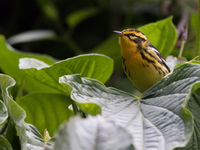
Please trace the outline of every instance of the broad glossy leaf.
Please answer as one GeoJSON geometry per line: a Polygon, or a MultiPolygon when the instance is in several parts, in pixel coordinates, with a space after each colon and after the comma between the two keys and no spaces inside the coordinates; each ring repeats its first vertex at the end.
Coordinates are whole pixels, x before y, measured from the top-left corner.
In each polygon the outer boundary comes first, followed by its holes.
{"type": "Polygon", "coordinates": [[[8,39],[8,43],[12,45],[15,44],[21,43],[32,42],[44,40],[51,39],[55,38],[56,35],[55,32],[54,32],[50,30],[35,30],[31,31],[27,31],[13,36],[8,39]]]}
{"type": "Polygon", "coordinates": [[[32,124],[37,127],[37,129],[41,132],[39,133],[43,133],[46,128],[52,137],[53,136],[55,131],[56,131],[60,124],[69,119],[70,116],[73,115],[72,111],[68,109],[68,106],[72,103],[70,102],[70,98],[63,95],[58,94],[44,93],[31,93],[17,100],[17,102],[26,112],[27,116],[25,120],[28,123],[32,124]]]}
{"type": "Polygon", "coordinates": [[[13,150],[11,144],[9,142],[4,136],[0,135],[0,150],[13,150]]]}
{"type": "Polygon", "coordinates": [[[140,30],[145,34],[151,43],[153,45],[158,49],[165,58],[170,54],[174,47],[176,43],[177,37],[176,29],[173,23],[172,22],[172,17],[171,17],[164,19],[160,21],[156,21],[158,22],[148,24],[141,27],[138,29],[140,30]]]}
{"type": "Polygon", "coordinates": [[[1,125],[1,124],[7,120],[8,116],[8,112],[6,107],[4,103],[0,100],[0,127],[1,125]]]}
{"type": "Polygon", "coordinates": [[[113,69],[113,60],[106,56],[97,54],[90,54],[86,55],[82,55],[64,60],[58,62],[51,66],[47,67],[38,68],[38,60],[31,59],[25,58],[20,59],[20,61],[19,65],[20,69],[27,69],[22,71],[28,73],[29,78],[33,78],[40,82],[42,84],[47,85],[52,88],[58,91],[59,92],[64,93],[62,88],[58,83],[58,81],[59,77],[64,75],[71,74],[81,74],[82,76],[89,77],[96,79],[104,83],[106,82],[112,73],[113,69]]]}
{"type": "Polygon", "coordinates": [[[61,77],[59,81],[62,84],[70,84],[73,89],[70,97],[78,103],[95,103],[102,107],[102,116],[106,118],[114,121],[119,125],[126,128],[133,137],[133,143],[136,149],[146,149],[169,150],[178,147],[184,147],[190,139],[193,131],[193,123],[191,113],[186,109],[186,105],[188,98],[191,94],[191,90],[193,85],[200,81],[200,64],[194,64],[186,63],[175,69],[174,72],[166,77],[143,94],[140,100],[139,100],[128,94],[112,88],[108,88],[95,80],[86,78],[82,78],[78,75],[70,75],[61,77]]]}
{"type": "Polygon", "coordinates": [[[30,124],[27,124],[24,120],[26,116],[26,114],[24,110],[13,100],[11,93],[10,93],[12,88],[15,84],[15,80],[7,75],[0,74],[0,82],[3,99],[4,102],[8,110],[10,119],[14,122],[16,128],[20,138],[21,145],[21,149],[24,150],[43,150],[44,147],[51,147],[51,143],[45,143],[43,140],[41,135],[35,127],[30,124]]]}
{"type": "Polygon", "coordinates": [[[200,138],[200,116],[199,118],[200,110],[200,83],[197,83],[197,85],[196,83],[194,87],[193,85],[192,93],[189,99],[189,101],[187,105],[187,107],[193,115],[194,121],[194,131],[189,143],[188,143],[186,147],[180,149],[183,150],[199,150],[200,148],[200,142],[199,144],[200,138]]]}
{"type": "Polygon", "coordinates": [[[133,150],[132,141],[131,142],[131,137],[123,127],[117,126],[114,122],[105,120],[105,119],[100,116],[94,117],[90,117],[90,116],[85,119],[82,119],[79,117],[72,118],[69,122],[64,124],[58,132],[58,133],[55,139],[55,145],[54,150],[58,150],[56,149],[63,150],[109,150],[113,149],[118,150],[133,150]]]}
{"type": "Polygon", "coordinates": [[[17,84],[24,87],[25,90],[33,92],[34,91],[52,91],[52,89],[45,85],[41,84],[37,80],[31,79],[30,78],[26,79],[27,78],[25,73],[21,70],[18,67],[18,63],[20,58],[24,57],[35,58],[39,60],[43,61],[49,65],[53,64],[56,61],[51,58],[47,56],[34,54],[28,53],[23,53],[15,50],[8,45],[7,45],[3,36],[0,36],[0,70],[5,73],[9,75],[10,75],[17,80],[17,84]]]}
{"type": "Polygon", "coordinates": [[[120,50],[120,46],[118,40],[119,37],[116,35],[114,36],[112,36],[107,39],[101,44],[95,48],[96,49],[92,51],[95,53],[103,54],[110,57],[114,60],[115,66],[114,64],[115,68],[122,68],[122,64],[120,50]]]}

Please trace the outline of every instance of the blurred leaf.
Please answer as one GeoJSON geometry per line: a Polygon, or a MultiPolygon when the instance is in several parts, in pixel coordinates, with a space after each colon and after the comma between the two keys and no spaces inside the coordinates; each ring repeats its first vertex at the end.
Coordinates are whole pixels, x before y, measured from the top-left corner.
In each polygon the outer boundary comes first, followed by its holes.
{"type": "Polygon", "coordinates": [[[166,62],[171,71],[173,71],[175,66],[176,66],[178,62],[177,57],[175,57],[170,55],[171,56],[169,56],[166,58],[166,62]]]}
{"type": "Polygon", "coordinates": [[[199,28],[198,23],[198,13],[193,13],[191,17],[191,18],[190,22],[191,20],[191,25],[194,32],[197,37],[198,35],[198,26],[199,28]]]}
{"type": "Polygon", "coordinates": [[[83,21],[89,18],[90,17],[95,16],[99,11],[99,9],[95,7],[89,7],[91,8],[87,8],[73,12],[67,16],[66,21],[70,28],[73,28],[83,21]]]}
{"type": "Polygon", "coordinates": [[[35,58],[39,60],[43,61],[49,65],[53,64],[55,61],[54,59],[48,56],[36,54],[27,53],[23,53],[15,50],[11,47],[5,43],[5,40],[3,36],[0,36],[0,69],[2,72],[12,76],[13,77],[17,80],[18,85],[23,86],[23,88],[27,90],[32,92],[35,91],[49,91],[50,93],[51,89],[47,86],[42,84],[36,80],[28,78],[27,80],[26,75],[22,70],[21,71],[18,67],[19,59],[23,57],[26,57],[35,58]]]}
{"type": "Polygon", "coordinates": [[[54,4],[52,0],[37,0],[38,3],[40,7],[43,12],[48,18],[49,19],[53,21],[57,20],[59,17],[59,13],[54,4]]]}
{"type": "Polygon", "coordinates": [[[114,67],[117,68],[122,68],[122,64],[120,50],[120,46],[118,42],[118,36],[111,36],[100,45],[95,48],[96,49],[92,51],[95,53],[103,54],[110,57],[114,60],[114,67]]]}
{"type": "Polygon", "coordinates": [[[9,142],[4,136],[0,135],[0,150],[13,150],[11,144],[9,142]]]}
{"type": "Polygon", "coordinates": [[[80,74],[85,77],[88,77],[96,79],[104,83],[107,81],[112,73],[113,69],[113,60],[103,55],[93,54],[90,54],[86,55],[79,55],[79,56],[60,61],[49,67],[44,68],[39,70],[38,67],[38,60],[31,59],[25,58],[20,59],[20,61],[19,65],[20,69],[27,69],[22,71],[26,72],[28,77],[31,78],[35,79],[41,83],[52,88],[58,92],[65,93],[65,90],[58,84],[58,80],[60,76],[71,74],[80,74]]]}
{"type": "Polygon", "coordinates": [[[39,41],[43,40],[52,39],[56,37],[56,33],[50,30],[32,30],[34,31],[29,31],[18,34],[11,37],[7,40],[9,44],[13,45],[14,44],[22,43],[31,42],[39,41]]]}
{"type": "Polygon", "coordinates": [[[170,54],[174,47],[176,43],[177,39],[177,35],[176,28],[172,22],[172,17],[171,17],[158,21],[154,23],[150,23],[139,28],[138,29],[142,31],[147,37],[151,43],[153,45],[158,49],[165,59],[169,54],[170,54]]]}
{"type": "Polygon", "coordinates": [[[175,70],[173,69],[181,65],[185,62],[187,62],[186,58],[182,57],[178,57],[178,58],[171,55],[166,58],[166,62],[171,71],[175,70]]]}
{"type": "Polygon", "coordinates": [[[0,127],[2,123],[3,123],[7,120],[8,116],[7,108],[6,107],[4,103],[0,100],[0,127]]]}
{"type": "MultiPolygon", "coordinates": [[[[196,55],[198,55],[199,57],[200,53],[200,33],[199,35],[200,31],[200,27],[199,29],[200,25],[200,9],[198,13],[193,13],[191,17],[191,25],[196,37],[195,41],[196,40],[195,46],[196,45],[195,47],[196,55]]],[[[200,7],[200,4],[199,5],[200,7]]]]}
{"type": "Polygon", "coordinates": [[[24,150],[35,150],[42,149],[47,146],[47,147],[51,147],[51,143],[45,143],[43,140],[41,135],[35,127],[30,124],[27,124],[24,120],[26,116],[26,114],[24,110],[13,100],[11,93],[10,93],[12,88],[15,84],[16,83],[14,79],[7,75],[0,74],[0,82],[3,99],[4,102],[7,108],[9,113],[10,121],[13,121],[15,125],[17,132],[18,132],[21,144],[21,149],[24,150]]]}
{"type": "MultiPolygon", "coordinates": [[[[95,103],[102,107],[102,116],[106,118],[114,121],[119,125],[127,129],[129,133],[133,136],[133,143],[136,149],[144,148],[146,150],[151,149],[166,150],[170,150],[176,147],[184,147],[188,142],[193,132],[193,122],[191,114],[186,108],[186,105],[193,91],[191,89],[200,83],[200,64],[195,64],[185,63],[174,70],[174,72],[163,79],[147,91],[143,93],[142,98],[139,100],[128,94],[113,88],[108,88],[95,80],[86,78],[82,78],[78,75],[69,75],[61,77],[60,78],[59,82],[63,84],[70,84],[73,89],[70,97],[78,103],[95,103]]],[[[195,107],[194,113],[198,107],[199,110],[199,105],[195,107]]],[[[199,131],[194,133],[199,134],[199,131]]]]}
{"type": "Polygon", "coordinates": [[[90,150],[110,150],[114,148],[116,150],[133,150],[133,147],[131,143],[131,137],[127,132],[126,130],[121,127],[116,125],[113,121],[108,121],[99,116],[95,117],[90,117],[90,116],[85,119],[81,119],[80,117],[72,118],[69,122],[64,124],[58,132],[56,138],[54,150],[90,150]]]}
{"type": "Polygon", "coordinates": [[[17,103],[26,111],[27,116],[25,120],[28,123],[32,124],[37,127],[37,129],[41,132],[39,133],[43,133],[46,128],[49,132],[52,137],[54,133],[62,122],[69,119],[69,117],[74,114],[68,109],[67,109],[71,102],[70,98],[63,95],[47,93],[33,93],[25,96],[19,99],[18,99],[17,103]]]}

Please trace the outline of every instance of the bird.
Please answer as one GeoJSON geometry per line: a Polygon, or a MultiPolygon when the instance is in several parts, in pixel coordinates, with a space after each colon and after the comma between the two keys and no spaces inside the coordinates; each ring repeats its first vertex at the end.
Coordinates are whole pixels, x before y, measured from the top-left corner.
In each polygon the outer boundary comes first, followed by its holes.
{"type": "Polygon", "coordinates": [[[136,29],[125,29],[121,31],[114,30],[113,32],[119,35],[119,39],[121,48],[121,52],[123,65],[124,70],[126,75],[133,85],[138,91],[143,92],[150,88],[151,87],[169,73],[170,73],[170,70],[165,60],[157,49],[150,43],[145,34],[140,31],[136,29]]]}

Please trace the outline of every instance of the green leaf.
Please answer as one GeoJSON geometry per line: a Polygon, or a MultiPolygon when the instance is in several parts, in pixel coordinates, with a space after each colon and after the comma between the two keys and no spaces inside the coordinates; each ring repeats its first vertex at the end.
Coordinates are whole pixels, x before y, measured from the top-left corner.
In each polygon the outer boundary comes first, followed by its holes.
{"type": "Polygon", "coordinates": [[[180,149],[183,150],[199,150],[200,148],[200,142],[199,144],[200,138],[200,116],[199,118],[200,110],[200,83],[198,83],[193,86],[192,93],[189,99],[189,101],[187,105],[188,110],[189,109],[193,116],[194,120],[194,131],[192,137],[186,147],[180,149]]]}
{"type": "Polygon", "coordinates": [[[31,78],[35,79],[42,84],[47,85],[52,88],[56,90],[57,90],[57,92],[65,93],[64,89],[58,84],[58,80],[60,76],[71,74],[80,74],[85,77],[88,77],[96,79],[104,83],[107,81],[112,73],[113,69],[113,60],[103,55],[93,54],[90,54],[86,55],[79,55],[79,56],[60,61],[49,67],[45,67],[48,65],[42,62],[35,59],[22,58],[20,61],[19,65],[20,69],[25,69],[27,70],[22,70],[27,73],[29,78],[31,78]],[[30,68],[32,69],[27,69],[30,68]]]}
{"type": "Polygon", "coordinates": [[[164,19],[160,21],[156,21],[158,22],[148,24],[141,27],[138,29],[140,30],[145,34],[151,43],[151,44],[155,46],[165,58],[170,54],[174,47],[176,43],[177,39],[177,34],[176,29],[173,23],[172,22],[172,17],[170,17],[165,19],[164,19]]]}
{"type": "Polygon", "coordinates": [[[32,91],[30,92],[37,91],[50,91],[51,89],[45,85],[41,84],[37,81],[33,79],[28,78],[27,80],[26,75],[22,70],[21,71],[18,67],[18,63],[20,58],[25,57],[35,58],[39,60],[43,61],[49,65],[53,64],[56,61],[51,58],[47,56],[42,55],[38,55],[29,53],[23,53],[15,50],[8,45],[7,45],[3,36],[0,36],[0,70],[5,73],[12,76],[13,77],[17,80],[17,84],[21,86],[28,91],[32,91]]]}
{"type": "Polygon", "coordinates": [[[199,27],[200,25],[200,9],[198,13],[193,13],[191,17],[191,25],[193,30],[195,34],[196,39],[195,40],[195,47],[196,55],[200,55],[200,33],[199,35],[200,31],[199,27]]]}
{"type": "Polygon", "coordinates": [[[37,0],[37,2],[39,5],[41,9],[41,10],[46,17],[47,18],[55,23],[55,21],[57,21],[59,17],[59,13],[55,5],[53,0],[44,0],[40,1],[42,0],[37,0]]]}
{"type": "Polygon", "coordinates": [[[133,137],[133,143],[137,150],[143,148],[146,150],[151,149],[166,150],[170,150],[177,147],[184,147],[188,142],[192,134],[194,125],[193,124],[192,116],[186,107],[186,105],[192,92],[192,87],[199,83],[200,79],[200,64],[194,64],[186,63],[175,69],[173,73],[169,75],[145,92],[143,94],[140,100],[139,100],[128,94],[113,88],[108,88],[95,80],[86,78],[82,78],[78,75],[70,75],[61,77],[59,81],[62,84],[70,84],[73,89],[70,97],[78,103],[95,103],[102,107],[102,116],[106,118],[114,121],[119,125],[126,128],[133,137]]]}
{"type": "Polygon", "coordinates": [[[56,33],[50,30],[34,30],[32,31],[27,31],[13,36],[8,39],[8,43],[12,45],[15,44],[21,43],[32,42],[39,41],[43,40],[52,39],[56,37],[56,33]]]}
{"type": "Polygon", "coordinates": [[[105,120],[105,119],[99,116],[95,117],[90,117],[90,116],[85,119],[81,119],[80,117],[72,118],[69,122],[64,124],[58,132],[57,137],[56,135],[54,150],[58,150],[56,149],[63,150],[110,150],[114,148],[116,150],[133,150],[133,147],[131,141],[131,137],[127,132],[126,130],[121,127],[116,125],[114,122],[105,120]]]}
{"type": "Polygon", "coordinates": [[[11,145],[8,141],[4,136],[0,135],[0,150],[13,150],[11,145]]]}
{"type": "Polygon", "coordinates": [[[56,131],[60,124],[69,119],[69,117],[73,114],[71,110],[67,109],[68,107],[71,103],[71,99],[70,98],[63,95],[47,93],[32,93],[22,97],[17,101],[20,106],[26,111],[27,116],[25,120],[28,123],[32,124],[37,127],[37,129],[41,132],[39,133],[43,133],[46,128],[52,137],[53,136],[55,131],[56,131]]]}
{"type": "Polygon", "coordinates": [[[30,124],[27,124],[24,120],[26,116],[26,114],[24,110],[13,100],[11,93],[10,93],[12,88],[15,84],[15,80],[7,75],[0,74],[0,82],[3,99],[4,102],[8,110],[10,121],[14,122],[17,132],[18,132],[21,144],[21,149],[24,150],[37,150],[46,147],[52,147],[51,143],[45,143],[43,140],[41,135],[35,127],[30,124]]]}
{"type": "Polygon", "coordinates": [[[101,113],[101,107],[99,107],[99,105],[92,103],[77,103],[77,104],[80,108],[81,110],[87,114],[89,114],[95,116],[96,116],[96,115],[101,113]]]}
{"type": "Polygon", "coordinates": [[[8,116],[7,108],[6,107],[4,103],[0,100],[0,127],[2,123],[3,123],[7,120],[8,116]]]}
{"type": "Polygon", "coordinates": [[[118,37],[116,36],[112,36],[110,37],[101,44],[95,48],[96,49],[92,51],[95,53],[103,54],[110,57],[114,60],[115,68],[122,68],[122,64],[120,50],[120,46],[118,42],[118,37]]]}
{"type": "Polygon", "coordinates": [[[196,36],[200,35],[198,33],[198,26],[199,28],[198,21],[198,13],[193,13],[191,17],[191,18],[190,22],[191,20],[191,25],[194,32],[196,36]]]}
{"type": "Polygon", "coordinates": [[[99,9],[95,7],[89,7],[91,8],[87,8],[80,10],[76,11],[72,13],[67,16],[66,21],[70,28],[73,28],[83,21],[89,18],[90,17],[95,16],[99,11],[99,9]]]}

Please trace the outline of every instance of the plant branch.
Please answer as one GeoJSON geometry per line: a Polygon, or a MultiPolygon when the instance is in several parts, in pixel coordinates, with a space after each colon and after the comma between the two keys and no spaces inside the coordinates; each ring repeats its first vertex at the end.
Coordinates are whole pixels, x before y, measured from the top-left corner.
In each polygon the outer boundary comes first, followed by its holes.
{"type": "Polygon", "coordinates": [[[189,14],[184,10],[183,9],[181,18],[177,26],[177,30],[178,38],[183,38],[187,39],[187,34],[183,32],[188,31],[184,29],[189,25],[187,25],[188,23],[188,18],[189,14]],[[184,35],[184,37],[180,37],[183,36],[184,35]]]}

